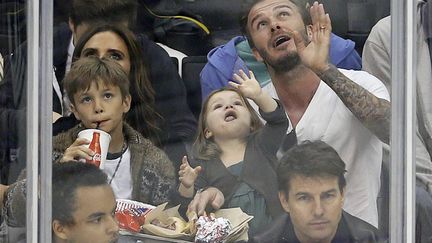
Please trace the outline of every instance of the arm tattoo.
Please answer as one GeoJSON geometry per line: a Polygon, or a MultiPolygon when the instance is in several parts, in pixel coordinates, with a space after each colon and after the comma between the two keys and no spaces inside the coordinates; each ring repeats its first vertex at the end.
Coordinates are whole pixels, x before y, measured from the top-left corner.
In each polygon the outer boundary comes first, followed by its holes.
{"type": "Polygon", "coordinates": [[[382,141],[388,144],[389,142],[389,137],[391,113],[391,106],[389,101],[377,97],[370,92],[348,78],[344,75],[334,66],[329,66],[331,67],[319,75],[322,80],[331,88],[332,88],[345,105],[362,123],[366,127],[382,141]]]}

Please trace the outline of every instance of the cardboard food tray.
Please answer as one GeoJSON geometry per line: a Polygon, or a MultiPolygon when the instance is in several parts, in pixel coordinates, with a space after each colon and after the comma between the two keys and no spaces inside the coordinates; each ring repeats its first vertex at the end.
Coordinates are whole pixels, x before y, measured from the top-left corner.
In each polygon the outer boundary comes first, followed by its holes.
{"type": "MultiPolygon", "coordinates": [[[[179,239],[187,241],[193,241],[194,237],[194,234],[180,233],[173,230],[163,228],[156,225],[150,224],[155,218],[162,222],[166,222],[169,217],[176,217],[182,220],[184,224],[189,224],[179,215],[178,210],[179,206],[168,209],[165,209],[167,203],[158,206],[149,212],[146,216],[146,223],[141,226],[142,230],[147,234],[157,235],[157,236],[166,238],[175,239],[179,239]]],[[[228,242],[232,242],[236,240],[243,239],[247,240],[247,235],[248,223],[253,217],[246,214],[239,208],[231,208],[227,209],[223,209],[219,210],[214,213],[216,218],[223,217],[231,221],[232,229],[227,237],[228,242]]]]}
{"type": "Polygon", "coordinates": [[[153,235],[142,233],[136,233],[124,230],[120,230],[119,233],[120,235],[125,236],[129,236],[134,238],[134,240],[143,240],[143,242],[148,242],[146,241],[155,242],[164,242],[183,243],[189,243],[194,241],[188,241],[163,237],[153,235]]]}

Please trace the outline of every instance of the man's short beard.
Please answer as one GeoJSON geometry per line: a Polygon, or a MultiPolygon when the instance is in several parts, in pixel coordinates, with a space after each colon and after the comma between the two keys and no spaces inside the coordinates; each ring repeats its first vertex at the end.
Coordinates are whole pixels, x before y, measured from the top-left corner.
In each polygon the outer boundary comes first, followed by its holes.
{"type": "MultiPolygon", "coordinates": [[[[272,59],[268,53],[264,50],[260,51],[259,52],[268,68],[271,67],[274,71],[276,74],[288,72],[294,69],[301,64],[301,60],[297,52],[298,51],[289,51],[288,53],[281,57],[277,59],[272,59]]],[[[303,31],[299,31],[301,35],[306,46],[310,43],[309,39],[308,39],[306,27],[303,31]]]]}
{"type": "Polygon", "coordinates": [[[292,70],[298,66],[301,62],[300,58],[297,52],[289,52],[289,53],[280,58],[276,60],[272,60],[271,58],[267,58],[266,63],[267,65],[273,69],[276,74],[279,74],[291,71],[292,70]]]}

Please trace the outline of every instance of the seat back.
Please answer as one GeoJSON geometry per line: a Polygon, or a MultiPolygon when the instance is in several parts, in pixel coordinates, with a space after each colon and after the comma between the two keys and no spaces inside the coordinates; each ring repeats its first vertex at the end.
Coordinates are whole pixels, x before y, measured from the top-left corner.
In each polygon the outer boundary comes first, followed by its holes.
{"type": "Polygon", "coordinates": [[[347,2],[348,16],[347,20],[348,24],[348,33],[346,37],[356,42],[356,49],[361,56],[363,47],[372,27],[382,18],[390,14],[390,0],[348,0],[347,2]]]}
{"type": "Polygon", "coordinates": [[[187,56],[182,61],[182,78],[186,88],[187,94],[187,101],[190,108],[195,117],[198,119],[201,111],[201,105],[202,103],[201,96],[200,73],[203,68],[207,62],[207,56],[187,56]]]}

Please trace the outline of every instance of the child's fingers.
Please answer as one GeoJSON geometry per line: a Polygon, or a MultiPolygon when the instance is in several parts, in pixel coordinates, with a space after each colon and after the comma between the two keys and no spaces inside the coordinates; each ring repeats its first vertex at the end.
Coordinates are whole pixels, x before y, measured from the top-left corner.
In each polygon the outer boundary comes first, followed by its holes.
{"type": "Polygon", "coordinates": [[[185,167],[190,167],[190,165],[188,161],[187,156],[183,156],[182,161],[182,165],[185,165],[185,167]]]}
{"type": "Polygon", "coordinates": [[[84,138],[77,138],[71,146],[78,146],[83,145],[90,144],[90,141],[84,138]]]}
{"type": "Polygon", "coordinates": [[[82,145],[82,146],[77,147],[78,151],[79,151],[86,154],[91,157],[95,154],[95,152],[87,147],[82,145]]]}
{"type": "Polygon", "coordinates": [[[244,82],[244,79],[240,76],[238,74],[234,74],[233,77],[234,77],[234,81],[235,81],[240,84],[244,82]]]}
{"type": "Polygon", "coordinates": [[[196,174],[198,174],[202,171],[202,167],[200,166],[198,166],[193,169],[195,173],[196,174]]]}
{"type": "Polygon", "coordinates": [[[253,72],[249,70],[249,73],[250,79],[256,79],[253,72]]]}
{"type": "Polygon", "coordinates": [[[243,80],[245,80],[249,79],[249,78],[243,70],[239,70],[240,76],[241,76],[243,80]]]}
{"type": "Polygon", "coordinates": [[[238,89],[240,85],[237,83],[231,81],[227,82],[229,83],[229,85],[237,89],[238,89]]]}
{"type": "Polygon", "coordinates": [[[66,150],[62,160],[64,162],[70,160],[74,160],[77,158],[83,158],[89,160],[93,158],[94,153],[95,152],[91,150],[84,146],[77,146],[73,147],[71,146],[66,150]]]}
{"type": "Polygon", "coordinates": [[[92,153],[88,153],[88,151],[78,150],[75,157],[83,158],[87,160],[91,160],[93,158],[94,152],[90,150],[91,152],[92,153]]]}

